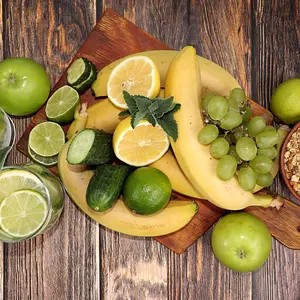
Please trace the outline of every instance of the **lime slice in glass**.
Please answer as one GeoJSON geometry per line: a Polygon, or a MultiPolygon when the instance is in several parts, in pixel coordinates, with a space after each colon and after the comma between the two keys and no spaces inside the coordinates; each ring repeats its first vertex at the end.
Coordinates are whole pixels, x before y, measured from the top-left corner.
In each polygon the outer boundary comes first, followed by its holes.
{"type": "Polygon", "coordinates": [[[45,198],[39,193],[31,190],[21,190],[14,192],[2,200],[0,207],[0,226],[3,231],[13,237],[17,237],[22,238],[27,237],[35,233],[43,224],[47,216],[48,208],[47,202],[45,198]]]}
{"type": "Polygon", "coordinates": [[[72,121],[74,117],[75,108],[80,102],[79,94],[75,89],[66,85],[56,90],[49,99],[46,106],[46,115],[49,120],[59,123],[67,123],[72,121]]]}
{"type": "Polygon", "coordinates": [[[31,149],[38,155],[48,157],[52,156],[57,155],[62,148],[65,142],[65,135],[60,125],[53,122],[44,122],[35,126],[30,133],[28,142],[31,149]]]}
{"type": "Polygon", "coordinates": [[[48,157],[41,156],[36,153],[29,147],[28,148],[28,153],[31,159],[35,162],[44,166],[48,167],[56,165],[58,160],[58,155],[56,155],[48,157]]]}
{"type": "Polygon", "coordinates": [[[15,169],[3,169],[0,174],[0,202],[6,197],[14,192],[19,190],[26,189],[35,190],[40,193],[45,197],[47,197],[47,191],[44,186],[42,181],[36,176],[30,172],[25,170],[15,169]]]}

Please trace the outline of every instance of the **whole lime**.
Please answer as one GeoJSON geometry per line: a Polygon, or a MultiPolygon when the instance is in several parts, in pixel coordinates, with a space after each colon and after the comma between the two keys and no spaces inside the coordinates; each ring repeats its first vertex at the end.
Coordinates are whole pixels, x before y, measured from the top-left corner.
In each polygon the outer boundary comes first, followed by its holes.
{"type": "Polygon", "coordinates": [[[7,58],[0,63],[0,107],[9,114],[19,116],[23,116],[31,114],[38,110],[46,101],[50,92],[50,81],[48,76],[42,66],[33,60],[26,58],[7,58]]]}
{"type": "Polygon", "coordinates": [[[159,170],[155,168],[149,167],[144,167],[137,169],[129,175],[125,182],[123,190],[123,197],[124,201],[128,208],[138,214],[144,215],[148,215],[152,214],[161,210],[168,204],[171,194],[172,188],[171,183],[169,179],[164,173],[159,170]]]}
{"type": "Polygon", "coordinates": [[[297,123],[300,119],[300,78],[296,78],[287,80],[280,84],[275,90],[272,96],[271,101],[271,110],[274,115],[279,119],[285,123],[290,125],[297,123]]]}

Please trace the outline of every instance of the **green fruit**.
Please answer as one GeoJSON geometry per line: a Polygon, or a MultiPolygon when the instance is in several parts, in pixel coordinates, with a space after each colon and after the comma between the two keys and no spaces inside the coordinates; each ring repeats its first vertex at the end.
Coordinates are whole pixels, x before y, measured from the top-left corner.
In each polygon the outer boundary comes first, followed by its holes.
{"type": "Polygon", "coordinates": [[[123,198],[126,205],[133,211],[138,214],[145,215],[149,215],[157,212],[161,210],[168,204],[171,194],[172,188],[171,183],[169,179],[164,173],[159,170],[155,168],[149,167],[143,167],[136,170],[129,175],[125,182],[123,190],[123,198]]]}
{"type": "Polygon", "coordinates": [[[243,212],[229,214],[219,220],[215,226],[212,233],[212,245],[213,251],[217,259],[230,269],[240,272],[251,272],[261,267],[267,259],[272,249],[272,239],[268,228],[263,221],[251,214],[243,212]]]}
{"type": "Polygon", "coordinates": [[[25,58],[8,58],[0,63],[0,107],[2,107],[4,111],[12,115],[23,116],[31,114],[37,111],[46,101],[50,92],[50,81],[48,76],[42,66],[33,60],[25,58]]]}
{"type": "Polygon", "coordinates": [[[279,119],[285,123],[290,125],[297,123],[300,119],[300,78],[296,78],[287,80],[280,84],[275,90],[272,96],[271,101],[271,110],[274,115],[279,119]]]}

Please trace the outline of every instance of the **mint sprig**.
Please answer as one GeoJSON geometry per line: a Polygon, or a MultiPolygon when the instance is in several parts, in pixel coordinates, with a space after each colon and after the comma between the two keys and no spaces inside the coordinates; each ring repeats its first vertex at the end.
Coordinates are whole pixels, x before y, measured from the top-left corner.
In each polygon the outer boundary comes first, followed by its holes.
{"type": "Polygon", "coordinates": [[[166,99],[154,98],[150,100],[149,98],[143,96],[137,95],[130,95],[127,91],[123,91],[124,99],[129,109],[119,113],[119,117],[126,117],[130,115],[132,116],[131,123],[132,128],[135,128],[141,120],[146,120],[154,126],[159,124],[165,132],[176,142],[178,135],[178,128],[176,120],[174,118],[174,113],[180,109],[181,105],[177,103],[173,102],[173,96],[166,99]]]}

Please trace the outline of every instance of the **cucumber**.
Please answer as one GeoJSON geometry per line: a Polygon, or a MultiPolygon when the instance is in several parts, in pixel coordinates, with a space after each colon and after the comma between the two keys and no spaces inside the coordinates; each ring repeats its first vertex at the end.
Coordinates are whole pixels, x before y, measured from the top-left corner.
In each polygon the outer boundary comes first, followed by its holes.
{"type": "Polygon", "coordinates": [[[79,94],[81,94],[85,92],[86,90],[90,88],[92,84],[96,79],[97,75],[97,71],[96,67],[93,63],[89,61],[90,67],[90,72],[88,78],[82,82],[78,84],[74,85],[71,86],[75,89],[76,89],[79,94]]]}
{"type": "Polygon", "coordinates": [[[91,71],[91,66],[89,62],[86,58],[80,58],[76,59],[70,66],[67,71],[67,83],[73,87],[78,85],[85,81],[89,76],[91,71]]]}
{"type": "Polygon", "coordinates": [[[125,165],[103,165],[96,168],[95,172],[88,185],[86,193],[86,200],[89,207],[94,210],[98,212],[102,212],[112,207],[118,198],[121,192],[124,182],[127,177],[134,169],[133,167],[125,165]]]}
{"type": "Polygon", "coordinates": [[[91,129],[84,129],[77,134],[72,141],[68,149],[67,155],[67,159],[68,163],[76,165],[78,164],[93,165],[100,165],[112,161],[115,157],[112,145],[112,136],[113,135],[101,130],[91,129]]]}

